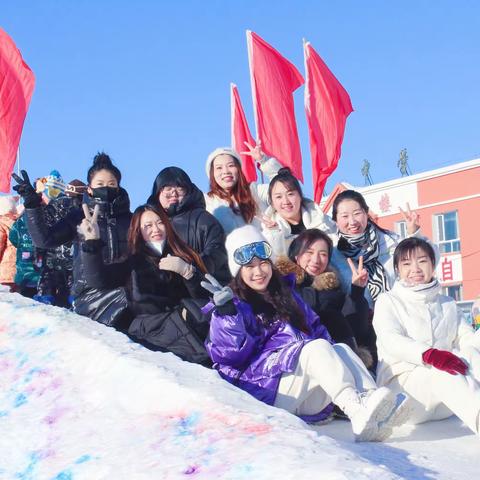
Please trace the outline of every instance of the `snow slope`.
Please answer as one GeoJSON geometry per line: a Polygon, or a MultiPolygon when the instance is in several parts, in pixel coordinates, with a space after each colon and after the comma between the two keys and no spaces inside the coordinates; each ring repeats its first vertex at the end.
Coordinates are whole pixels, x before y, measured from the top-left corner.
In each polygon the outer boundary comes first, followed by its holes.
{"type": "Polygon", "coordinates": [[[353,444],[348,422],[339,421],[312,429],[290,414],[263,404],[225,382],[213,371],[181,361],[173,355],[147,351],[118,332],[61,309],[42,305],[15,294],[0,293],[0,479],[41,479],[69,480],[78,479],[131,479],[224,478],[228,479],[259,478],[385,479],[478,478],[480,441],[454,420],[418,427],[410,436],[411,427],[403,427],[390,442],[383,444],[353,444]]]}

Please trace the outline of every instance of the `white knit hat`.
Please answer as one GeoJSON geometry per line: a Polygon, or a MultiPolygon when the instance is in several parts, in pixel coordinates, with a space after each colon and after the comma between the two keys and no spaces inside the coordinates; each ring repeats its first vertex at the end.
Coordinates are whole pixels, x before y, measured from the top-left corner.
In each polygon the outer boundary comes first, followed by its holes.
{"type": "MultiPolygon", "coordinates": [[[[258,229],[251,225],[245,225],[245,226],[235,229],[227,236],[225,245],[226,247],[228,258],[228,263],[230,271],[233,277],[237,274],[241,267],[241,266],[236,263],[234,259],[234,254],[237,249],[246,245],[257,242],[268,242],[258,229]]],[[[271,258],[273,262],[273,252],[271,258]]]]}
{"type": "Polygon", "coordinates": [[[241,158],[239,154],[233,149],[229,147],[219,147],[209,154],[209,155],[206,162],[206,170],[207,178],[211,177],[210,176],[210,172],[211,164],[216,157],[220,155],[229,155],[235,158],[242,164],[241,158]]]}

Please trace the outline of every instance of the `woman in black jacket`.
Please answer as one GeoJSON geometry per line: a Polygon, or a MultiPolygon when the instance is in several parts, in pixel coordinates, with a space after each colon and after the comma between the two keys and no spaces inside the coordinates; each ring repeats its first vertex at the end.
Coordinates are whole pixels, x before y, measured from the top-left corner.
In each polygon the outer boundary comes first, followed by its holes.
{"type": "Polygon", "coordinates": [[[186,320],[181,303],[185,298],[204,299],[206,304],[208,295],[200,284],[206,269],[199,255],[181,240],[173,229],[167,216],[161,209],[148,205],[137,207],[133,215],[128,237],[132,268],[131,281],[132,306],[136,315],[129,329],[129,336],[152,349],[173,352],[185,360],[208,365],[209,361],[200,333],[186,320]]]}
{"type": "MultiPolygon", "coordinates": [[[[136,209],[133,215],[128,235],[129,259],[131,274],[129,293],[134,318],[128,330],[128,335],[134,340],[152,350],[167,351],[174,353],[184,360],[205,364],[210,364],[201,336],[195,329],[195,324],[189,322],[181,303],[185,298],[204,299],[204,304],[208,301],[206,292],[200,284],[206,269],[198,254],[185,244],[174,231],[166,214],[160,209],[147,205],[142,205],[136,209]]],[[[105,271],[99,249],[100,242],[97,222],[97,208],[92,215],[86,209],[85,217],[78,229],[84,239],[85,269],[88,277],[100,283],[106,281],[103,277],[105,271]]]]}
{"type": "Polygon", "coordinates": [[[290,245],[287,258],[278,258],[277,266],[283,274],[296,273],[296,288],[306,303],[316,312],[336,343],[344,343],[350,346],[362,359],[368,368],[372,368],[375,362],[376,354],[374,330],[369,319],[369,308],[368,303],[364,296],[364,290],[369,276],[360,264],[358,270],[351,263],[352,273],[352,282],[351,293],[347,295],[342,291],[337,274],[329,265],[333,248],[332,242],[328,235],[318,229],[308,229],[301,233],[290,245]]]}
{"type": "Polygon", "coordinates": [[[152,191],[147,203],[163,209],[170,219],[175,230],[183,241],[190,247],[199,254],[208,272],[223,284],[228,283],[230,276],[228,267],[227,254],[225,248],[225,235],[222,227],[216,218],[206,210],[204,195],[191,180],[185,171],[177,167],[168,167],[159,172],[155,180],[152,191]]]}
{"type": "Polygon", "coordinates": [[[40,248],[55,248],[68,242],[73,242],[73,285],[72,292],[75,312],[110,326],[123,330],[128,328],[131,318],[124,286],[129,278],[130,270],[128,259],[127,234],[131,217],[129,196],[126,191],[120,187],[121,174],[118,168],[112,164],[110,157],[104,153],[99,153],[94,158],[93,164],[87,174],[88,188],[83,200],[84,208],[74,208],[62,219],[50,226],[46,220],[44,210],[41,206],[41,199],[31,184],[26,172],[22,171],[23,179],[14,174],[14,178],[19,184],[13,188],[24,198],[26,224],[35,245],[40,248]],[[97,208],[99,239],[94,247],[82,241],[76,229],[85,216],[85,211],[90,212],[97,208]],[[101,276],[89,275],[87,267],[89,248],[94,248],[100,251],[103,265],[101,276]]]}

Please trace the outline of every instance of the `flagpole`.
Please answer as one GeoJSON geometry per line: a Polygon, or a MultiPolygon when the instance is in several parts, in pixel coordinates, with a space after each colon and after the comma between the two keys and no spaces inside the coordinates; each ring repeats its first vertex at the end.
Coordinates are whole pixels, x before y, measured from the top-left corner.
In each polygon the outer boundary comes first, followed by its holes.
{"type": "Polygon", "coordinates": [[[19,144],[17,151],[17,175],[20,175],[20,146],[19,144]]]}

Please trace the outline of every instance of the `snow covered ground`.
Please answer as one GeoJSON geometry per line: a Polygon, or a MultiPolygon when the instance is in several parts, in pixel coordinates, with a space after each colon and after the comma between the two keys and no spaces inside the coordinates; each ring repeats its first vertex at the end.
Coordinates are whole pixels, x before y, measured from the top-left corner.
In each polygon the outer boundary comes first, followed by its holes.
{"type": "Polygon", "coordinates": [[[153,353],[131,342],[120,333],[58,308],[45,306],[13,294],[0,293],[0,479],[41,479],[69,480],[78,479],[178,479],[182,478],[329,479],[474,479],[480,476],[480,441],[455,419],[415,427],[403,427],[385,444],[353,444],[348,422],[340,421],[312,429],[290,414],[263,404],[221,380],[214,371],[183,362],[171,354],[153,353]]]}

